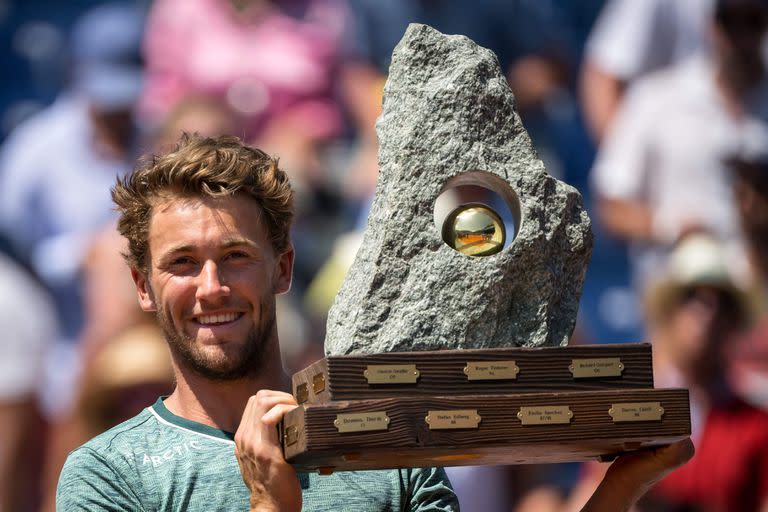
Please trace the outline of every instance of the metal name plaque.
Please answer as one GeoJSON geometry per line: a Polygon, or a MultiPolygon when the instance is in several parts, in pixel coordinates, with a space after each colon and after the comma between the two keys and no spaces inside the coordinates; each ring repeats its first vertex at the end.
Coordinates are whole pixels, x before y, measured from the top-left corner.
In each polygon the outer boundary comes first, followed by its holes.
{"type": "Polygon", "coordinates": [[[339,433],[387,430],[389,425],[390,420],[385,411],[377,411],[373,412],[340,414],[339,413],[333,423],[339,433]]]}
{"type": "Polygon", "coordinates": [[[309,396],[308,387],[306,383],[302,383],[297,386],[295,394],[296,399],[298,404],[303,404],[308,400],[309,396]]]}
{"type": "Polygon", "coordinates": [[[319,394],[321,392],[325,390],[325,376],[323,373],[319,373],[313,376],[313,390],[315,394],[319,394]]]}
{"type": "Polygon", "coordinates": [[[290,446],[298,442],[298,430],[296,426],[288,426],[285,431],[284,436],[286,446],[290,446]]]}
{"type": "Polygon", "coordinates": [[[574,378],[620,377],[625,367],[619,358],[596,358],[594,359],[573,359],[569,369],[574,378]]]}
{"type": "Polygon", "coordinates": [[[663,415],[665,411],[660,402],[641,402],[637,403],[623,403],[613,404],[607,413],[612,417],[614,422],[632,422],[655,421],[661,421],[663,415]]]}
{"type": "Polygon", "coordinates": [[[477,428],[482,418],[478,415],[477,410],[448,410],[436,411],[430,410],[425,418],[430,430],[454,429],[477,428]]]}
{"type": "Polygon", "coordinates": [[[392,384],[415,383],[420,374],[415,364],[408,364],[404,365],[368,365],[363,373],[369,384],[392,384]]]}
{"type": "Polygon", "coordinates": [[[517,415],[523,425],[565,424],[569,424],[573,416],[573,414],[568,405],[563,406],[527,406],[521,407],[517,415]]]}
{"type": "Polygon", "coordinates": [[[489,361],[467,362],[463,370],[468,380],[472,381],[477,380],[512,380],[516,379],[520,369],[512,359],[507,361],[489,361]]]}

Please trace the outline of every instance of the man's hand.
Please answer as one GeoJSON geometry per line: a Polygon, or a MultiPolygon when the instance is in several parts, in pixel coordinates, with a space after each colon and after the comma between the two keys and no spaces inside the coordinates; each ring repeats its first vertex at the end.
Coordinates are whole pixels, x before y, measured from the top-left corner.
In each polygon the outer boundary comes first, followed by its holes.
{"type": "Polygon", "coordinates": [[[602,481],[591,498],[581,512],[615,512],[626,511],[644,494],[656,483],[674,469],[688,461],[693,456],[694,448],[690,438],[673,444],[645,451],[640,451],[620,457],[611,465],[602,481]]]}
{"type": "Polygon", "coordinates": [[[279,391],[261,390],[249,399],[235,437],[235,452],[244,482],[251,492],[250,502],[251,510],[266,511],[300,511],[302,498],[300,486],[295,470],[284,459],[277,427],[285,413],[298,406],[292,395],[279,391]]]}

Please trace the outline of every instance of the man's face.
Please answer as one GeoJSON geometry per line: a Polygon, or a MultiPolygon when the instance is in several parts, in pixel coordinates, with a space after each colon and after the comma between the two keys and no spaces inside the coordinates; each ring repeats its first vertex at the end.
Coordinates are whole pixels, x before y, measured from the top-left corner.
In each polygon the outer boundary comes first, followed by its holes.
{"type": "Polygon", "coordinates": [[[176,363],[212,380],[232,380],[258,374],[265,361],[265,355],[275,354],[278,349],[275,322],[275,294],[286,292],[290,286],[293,257],[292,248],[282,254],[275,254],[261,220],[262,212],[256,202],[247,196],[239,195],[220,199],[171,197],[155,203],[149,231],[150,273],[146,276],[137,270],[132,271],[139,295],[140,304],[145,311],[156,311],[159,322],[170,345],[176,363]]]}

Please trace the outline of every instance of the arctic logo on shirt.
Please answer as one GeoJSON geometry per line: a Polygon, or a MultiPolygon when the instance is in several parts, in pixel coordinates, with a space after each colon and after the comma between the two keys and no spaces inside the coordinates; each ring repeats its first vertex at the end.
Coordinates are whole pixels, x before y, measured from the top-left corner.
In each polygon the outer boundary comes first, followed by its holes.
{"type": "Polygon", "coordinates": [[[186,442],[180,445],[176,445],[159,455],[154,455],[144,454],[143,461],[143,465],[152,463],[153,467],[157,467],[176,458],[184,456],[194,450],[202,450],[202,448],[198,442],[193,440],[193,441],[186,442]]]}

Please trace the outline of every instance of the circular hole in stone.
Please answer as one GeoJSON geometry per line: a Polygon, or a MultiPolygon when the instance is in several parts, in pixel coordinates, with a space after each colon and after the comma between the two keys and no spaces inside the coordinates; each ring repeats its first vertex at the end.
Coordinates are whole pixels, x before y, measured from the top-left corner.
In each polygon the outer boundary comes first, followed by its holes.
{"type": "Polygon", "coordinates": [[[508,247],[514,239],[518,231],[520,222],[520,206],[518,196],[507,183],[496,175],[482,171],[470,171],[454,177],[447,182],[435,201],[434,212],[435,224],[445,243],[457,251],[469,256],[489,256],[497,253],[508,247]]]}

